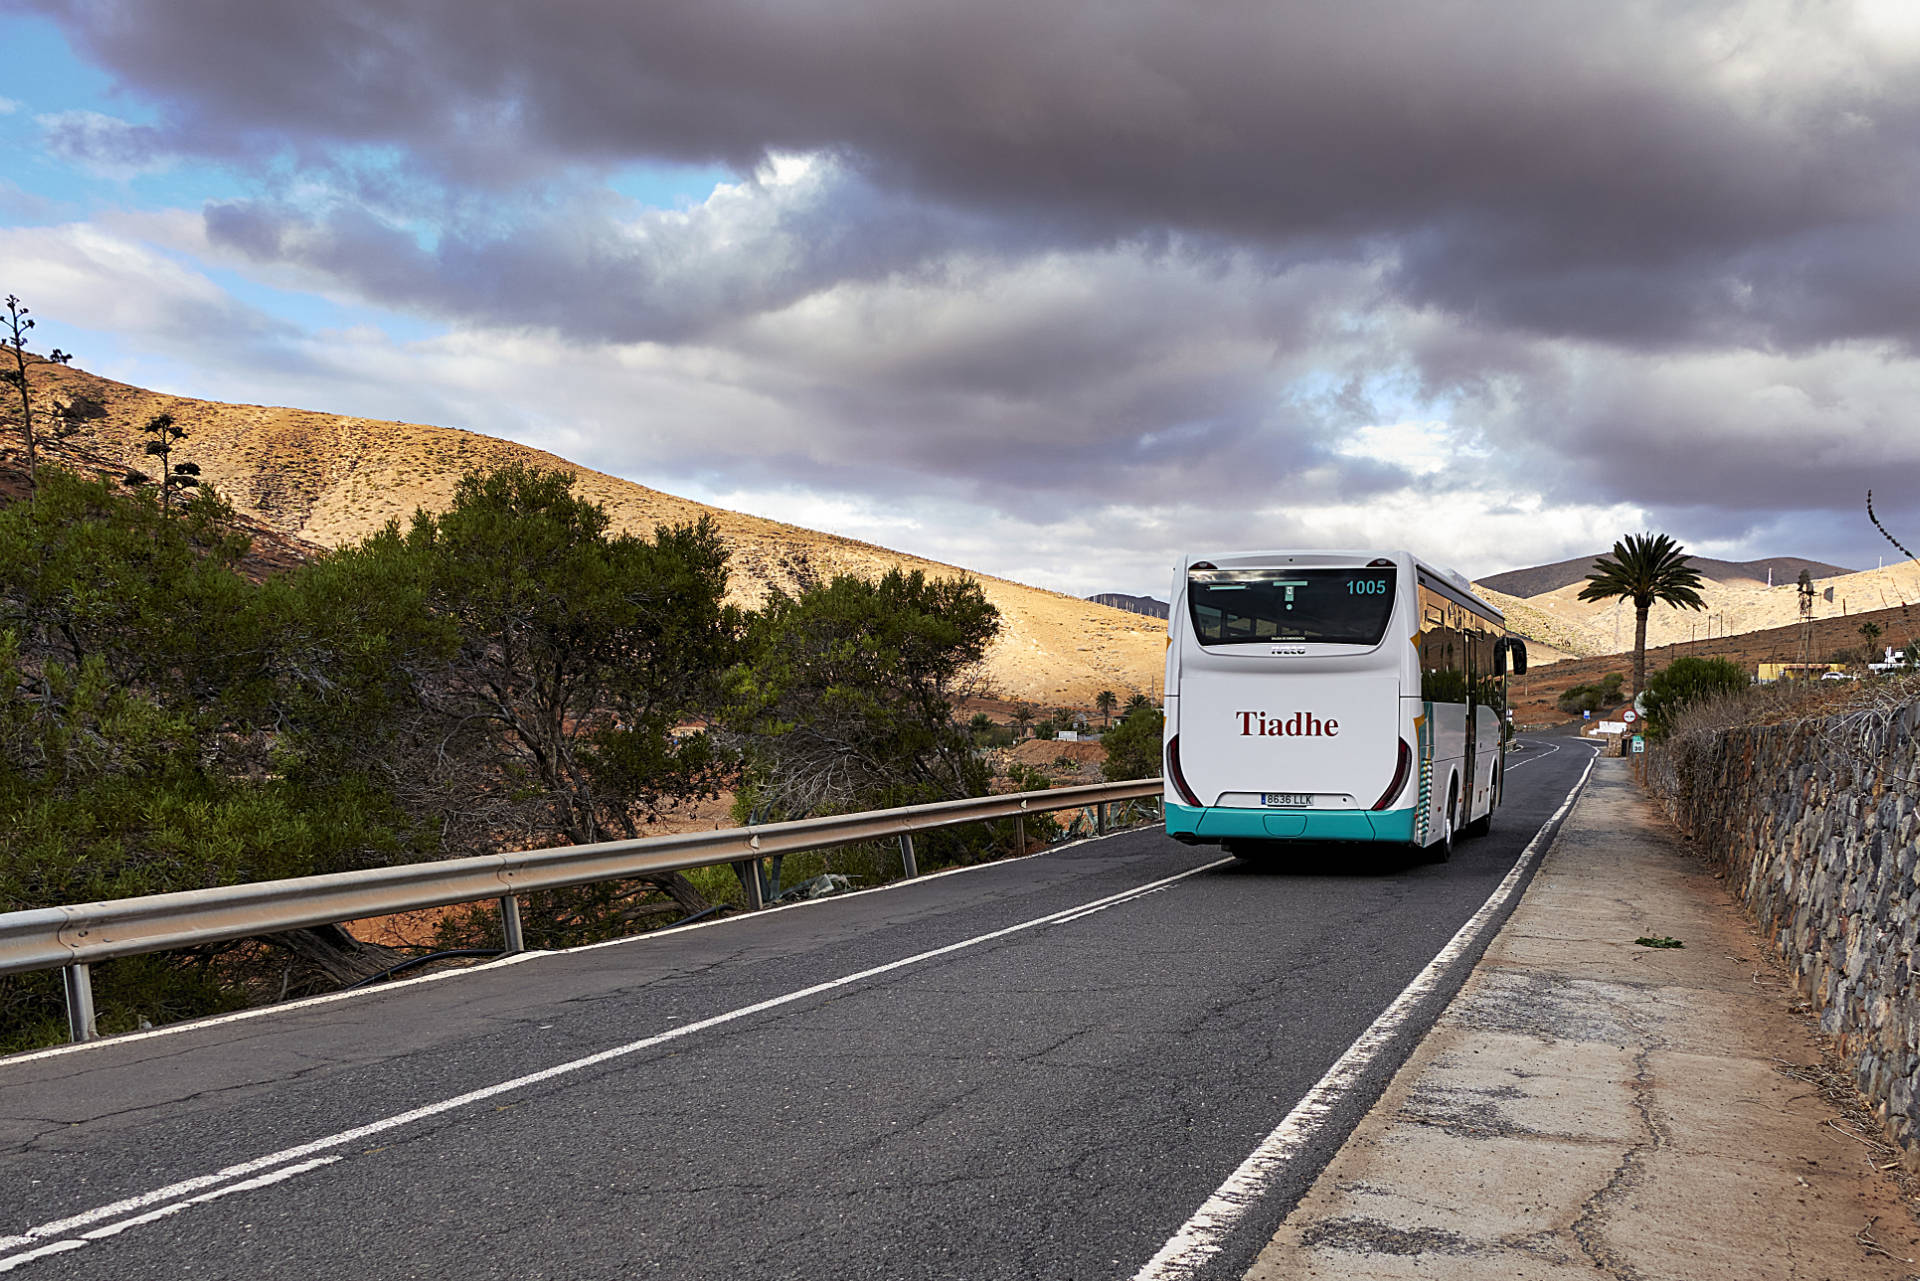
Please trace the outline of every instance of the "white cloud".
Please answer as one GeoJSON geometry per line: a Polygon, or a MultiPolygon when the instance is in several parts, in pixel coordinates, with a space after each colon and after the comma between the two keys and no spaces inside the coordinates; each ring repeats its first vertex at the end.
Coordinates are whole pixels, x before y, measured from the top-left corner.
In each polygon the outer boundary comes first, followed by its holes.
{"type": "Polygon", "coordinates": [[[1417,476],[1428,476],[1445,469],[1459,451],[1450,425],[1440,419],[1358,427],[1336,450],[1345,457],[1368,459],[1389,464],[1417,476]]]}
{"type": "Polygon", "coordinates": [[[52,226],[0,228],[0,260],[7,263],[10,291],[30,300],[37,314],[77,327],[108,331],[170,351],[208,348],[271,335],[291,337],[291,329],[263,313],[236,301],[215,281],[152,247],[82,222],[52,226]]]}

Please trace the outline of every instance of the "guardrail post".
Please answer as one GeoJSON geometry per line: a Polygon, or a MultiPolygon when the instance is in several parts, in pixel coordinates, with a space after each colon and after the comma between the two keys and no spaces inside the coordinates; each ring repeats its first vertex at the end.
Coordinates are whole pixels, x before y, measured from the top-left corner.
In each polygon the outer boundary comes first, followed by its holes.
{"type": "Polygon", "coordinates": [[[1096,804],[1096,829],[1097,835],[1104,836],[1108,829],[1108,803],[1102,802],[1096,804]]]}
{"type": "Polygon", "coordinates": [[[899,837],[899,841],[904,877],[911,878],[918,876],[916,859],[912,834],[904,833],[899,837]]]}
{"type": "Polygon", "coordinates": [[[77,962],[64,967],[63,972],[71,1041],[75,1043],[90,1041],[98,1037],[90,978],[90,968],[87,963],[77,962]]]}
{"type": "Polygon", "coordinates": [[[1015,835],[1016,853],[1024,855],[1026,851],[1027,840],[1024,816],[1016,815],[1015,820],[1015,835]]]}
{"type": "Polygon", "coordinates": [[[757,911],[762,909],[765,905],[760,863],[758,857],[736,863],[735,867],[743,886],[747,911],[757,911]]]}
{"type": "Polygon", "coordinates": [[[503,935],[503,946],[508,953],[518,953],[525,950],[522,921],[517,896],[509,894],[501,897],[499,901],[503,935]]]}

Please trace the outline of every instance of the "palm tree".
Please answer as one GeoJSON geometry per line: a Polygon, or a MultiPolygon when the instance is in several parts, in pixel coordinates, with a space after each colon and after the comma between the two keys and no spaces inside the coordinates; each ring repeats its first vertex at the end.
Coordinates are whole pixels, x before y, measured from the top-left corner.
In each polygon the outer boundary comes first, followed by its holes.
{"type": "Polygon", "coordinates": [[[1869,664],[1876,661],[1876,652],[1877,644],[1882,634],[1882,630],[1879,625],[1871,621],[1867,621],[1860,624],[1858,630],[1863,639],[1865,660],[1869,664]]]}
{"type": "Polygon", "coordinates": [[[1578,599],[1597,601],[1618,598],[1630,600],[1637,609],[1631,691],[1636,695],[1644,689],[1647,619],[1651,607],[1657,600],[1678,608],[1705,610],[1706,603],[1697,590],[1703,584],[1699,573],[1687,565],[1690,558],[1667,534],[1635,534],[1615,542],[1610,556],[1597,558],[1578,599]]]}
{"type": "Polygon", "coordinates": [[[1152,702],[1146,694],[1135,692],[1126,703],[1126,709],[1129,714],[1139,709],[1152,707],[1152,702]]]}
{"type": "Polygon", "coordinates": [[[1016,727],[1016,737],[1024,738],[1026,728],[1035,718],[1034,708],[1025,703],[1019,703],[1015,708],[1011,717],[1016,727]]]}
{"type": "Polygon", "coordinates": [[[1110,725],[1112,714],[1118,704],[1118,698],[1112,690],[1102,690],[1096,697],[1095,702],[1097,711],[1103,716],[1103,725],[1110,725]]]}

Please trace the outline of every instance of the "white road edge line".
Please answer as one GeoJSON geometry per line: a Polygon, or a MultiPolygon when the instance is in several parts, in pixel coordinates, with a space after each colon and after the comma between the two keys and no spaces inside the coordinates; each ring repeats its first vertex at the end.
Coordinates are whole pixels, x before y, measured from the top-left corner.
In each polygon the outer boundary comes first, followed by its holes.
{"type": "MultiPolygon", "coordinates": [[[[1157,890],[1234,861],[1223,857],[1180,873],[1061,910],[774,997],[599,1052],[429,1104],[257,1158],[31,1228],[10,1237],[0,1237],[0,1251],[65,1235],[93,1224],[143,1212],[190,1195],[465,1106],[590,1068],[699,1032],[1027,930],[1056,923],[1157,890]]],[[[58,1251],[44,1245],[24,1253],[0,1256],[0,1272],[33,1258],[58,1251]]]]}
{"type": "Polygon", "coordinates": [[[1433,989],[1454,960],[1464,953],[1512,894],[1538,854],[1546,836],[1564,818],[1583,789],[1599,754],[1597,748],[1572,790],[1523,851],[1515,865],[1484,904],[1330,1068],[1290,1112],[1192,1216],[1134,1276],[1133,1281],[1179,1281],[1193,1276],[1220,1252],[1226,1238],[1259,1201],[1288,1164],[1324,1126],[1333,1111],[1433,989]]]}

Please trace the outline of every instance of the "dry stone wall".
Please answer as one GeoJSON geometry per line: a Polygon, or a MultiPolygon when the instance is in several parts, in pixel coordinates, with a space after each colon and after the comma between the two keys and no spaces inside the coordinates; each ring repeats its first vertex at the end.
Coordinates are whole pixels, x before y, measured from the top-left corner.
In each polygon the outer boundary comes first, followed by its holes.
{"type": "Polygon", "coordinates": [[[1800,724],[1690,732],[1658,747],[1645,758],[1644,778],[1703,855],[1721,865],[1761,927],[1771,936],[1865,1093],[1903,1149],[1908,1166],[1920,1171],[1920,997],[1915,991],[1914,968],[1920,937],[1920,703],[1908,701],[1800,724]]]}

